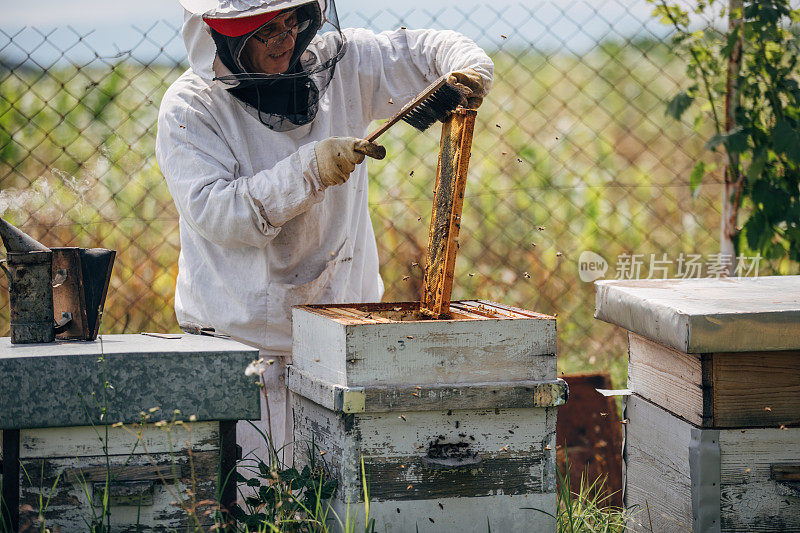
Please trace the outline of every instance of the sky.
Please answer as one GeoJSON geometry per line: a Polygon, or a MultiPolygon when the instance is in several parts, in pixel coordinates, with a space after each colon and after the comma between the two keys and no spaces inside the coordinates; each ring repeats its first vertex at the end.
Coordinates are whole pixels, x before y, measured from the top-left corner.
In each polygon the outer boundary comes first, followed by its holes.
{"type": "MultiPolygon", "coordinates": [[[[75,25],[90,24],[117,24],[124,21],[135,23],[142,23],[156,19],[163,18],[177,22],[181,20],[182,10],[177,0],[138,0],[134,2],[123,2],[113,3],[97,0],[38,0],[20,1],[4,0],[4,26],[8,21],[15,25],[54,25],[71,24],[75,25]]],[[[396,2],[376,2],[372,0],[337,0],[336,5],[340,14],[351,12],[373,12],[377,9],[389,8],[399,12],[406,10],[423,8],[432,11],[455,6],[468,6],[478,3],[449,0],[405,0],[400,4],[396,2]]],[[[491,4],[497,8],[502,8],[519,4],[521,1],[499,0],[492,0],[491,4]]],[[[575,2],[557,0],[549,3],[561,4],[565,8],[575,2]]],[[[644,2],[623,1],[618,4],[644,4],[644,2]]],[[[537,0],[527,0],[527,4],[544,4],[537,0]]]]}
{"type": "MultiPolygon", "coordinates": [[[[335,0],[342,26],[367,26],[379,30],[395,28],[401,24],[411,27],[427,27],[435,17],[439,27],[456,29],[486,46],[499,42],[542,48],[569,48],[577,52],[587,49],[608,34],[629,37],[641,31],[646,22],[646,33],[664,34],[663,28],[649,17],[653,7],[644,0],[516,0],[483,0],[465,1],[443,0],[405,0],[401,3],[369,0],[335,0]]],[[[87,45],[70,48],[70,58],[90,57],[95,51],[108,56],[133,48],[146,52],[147,47],[140,44],[142,32],[150,29],[154,41],[166,46],[166,54],[179,59],[186,54],[180,39],[168,39],[182,23],[182,9],[176,0],[137,0],[130,2],[111,2],[95,0],[37,0],[20,1],[2,0],[6,4],[0,28],[0,54],[17,55],[23,50],[35,49],[43,61],[57,58],[57,49],[72,45],[78,36],[88,34],[87,45]],[[31,31],[30,27],[44,29],[61,28],[50,37],[55,46],[35,46],[41,35],[31,31]],[[9,35],[18,46],[8,46],[9,35]],[[29,28],[17,34],[22,27],[29,28]],[[63,29],[67,26],[75,31],[63,29]]]]}

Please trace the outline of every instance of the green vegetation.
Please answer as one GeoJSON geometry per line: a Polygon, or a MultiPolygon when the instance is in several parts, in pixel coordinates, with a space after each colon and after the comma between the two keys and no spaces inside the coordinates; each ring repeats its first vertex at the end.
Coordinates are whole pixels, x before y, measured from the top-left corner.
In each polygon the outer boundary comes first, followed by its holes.
{"type": "MultiPolygon", "coordinates": [[[[513,48],[495,50],[496,76],[493,90],[479,112],[463,216],[453,298],[487,298],[558,316],[560,368],[566,372],[610,369],[615,385],[625,385],[625,339],[618,330],[593,319],[594,288],[578,278],[578,257],[583,250],[596,251],[610,263],[606,277],[614,277],[619,254],[643,254],[641,277],[647,277],[650,258],[672,260],[671,277],[680,253],[712,254],[718,251],[720,175],[710,173],[696,198],[692,198],[688,177],[695,162],[705,155],[701,139],[689,125],[663,117],[663,102],[686,83],[683,65],[660,42],[606,42],[580,57],[564,53],[545,54],[513,48]]],[[[0,72],[0,213],[47,245],[102,246],[118,250],[104,318],[108,333],[177,330],[172,308],[179,244],[176,212],[153,155],[158,103],[168,84],[182,72],[182,66],[143,66],[132,61],[111,64],[98,61],[86,66],[0,72]]],[[[422,135],[401,124],[386,135],[387,159],[371,163],[370,201],[388,301],[417,300],[422,276],[418,266],[426,246],[438,147],[438,127],[422,135]]],[[[0,300],[0,322],[5,328],[8,306],[0,300]]],[[[797,265],[781,264],[784,274],[797,265]]]]}
{"type": "MultiPolygon", "coordinates": [[[[558,485],[556,511],[557,533],[623,533],[626,529],[626,525],[638,522],[638,512],[618,508],[610,505],[608,500],[612,495],[606,495],[604,489],[605,480],[601,478],[592,481],[582,478],[579,487],[570,487],[570,467],[567,459],[565,473],[557,469],[558,485]]],[[[529,508],[534,511],[545,512],[537,509],[529,508]]]]}
{"type": "MultiPolygon", "coordinates": [[[[710,113],[714,136],[707,136],[706,147],[711,150],[721,148],[724,152],[731,205],[729,236],[736,251],[756,251],[769,259],[800,262],[800,89],[797,72],[800,53],[797,36],[791,29],[800,19],[800,10],[793,10],[790,0],[767,0],[724,2],[712,0],[695,3],[691,10],[693,16],[716,18],[715,12],[720,8],[720,23],[731,23],[726,33],[714,28],[693,31],[690,27],[690,12],[683,9],[683,4],[673,4],[660,0],[649,0],[656,5],[654,14],[674,29],[673,43],[677,52],[685,58],[689,86],[671,99],[666,110],[677,120],[696,102],[694,123],[699,126],[710,113]],[[742,227],[738,228],[738,211],[742,207],[749,213],[742,227]]],[[[695,191],[700,186],[707,164],[700,160],[691,175],[691,186],[695,191]]]]}

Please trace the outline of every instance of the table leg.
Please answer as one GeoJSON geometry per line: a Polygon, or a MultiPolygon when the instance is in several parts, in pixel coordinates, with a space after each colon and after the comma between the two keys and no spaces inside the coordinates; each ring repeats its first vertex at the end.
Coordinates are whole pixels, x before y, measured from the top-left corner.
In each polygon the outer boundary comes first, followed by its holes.
{"type": "Polygon", "coordinates": [[[20,430],[2,430],[2,448],[3,452],[2,471],[2,501],[0,507],[0,524],[10,531],[18,531],[19,527],[20,464],[19,460],[20,450],[20,430]]]}
{"type": "Polygon", "coordinates": [[[222,485],[220,495],[220,503],[224,509],[230,509],[236,500],[236,491],[237,485],[235,468],[237,460],[241,458],[238,446],[236,442],[236,429],[237,421],[220,421],[220,451],[221,455],[220,466],[220,484],[222,485]]]}

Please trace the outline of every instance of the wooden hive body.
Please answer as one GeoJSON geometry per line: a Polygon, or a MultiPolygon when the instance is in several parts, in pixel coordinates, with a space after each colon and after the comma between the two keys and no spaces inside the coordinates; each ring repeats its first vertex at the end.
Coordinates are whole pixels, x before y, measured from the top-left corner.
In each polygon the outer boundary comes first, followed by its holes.
{"type": "MultiPolygon", "coordinates": [[[[194,488],[197,503],[204,500],[217,501],[217,480],[220,455],[220,422],[200,422],[175,427],[169,432],[151,426],[143,432],[141,442],[132,428],[109,428],[108,457],[102,451],[98,435],[105,439],[104,428],[91,426],[21,430],[20,441],[21,446],[20,461],[22,472],[20,484],[21,524],[34,520],[41,506],[39,499],[42,494],[49,501],[43,514],[47,524],[65,531],[86,531],[93,515],[100,517],[105,486],[107,458],[112,476],[108,489],[111,531],[152,532],[186,528],[189,524],[188,514],[176,503],[177,497],[186,498],[186,488],[194,488]],[[143,452],[142,442],[147,446],[147,453],[143,452]]],[[[213,517],[202,514],[210,508],[205,506],[199,514],[204,527],[213,525],[213,517]]]]}
{"type": "Polygon", "coordinates": [[[628,419],[624,457],[626,466],[625,505],[635,510],[635,531],[649,531],[652,519],[652,531],[667,532],[705,531],[746,532],[767,532],[800,531],[800,491],[797,474],[800,463],[800,428],[783,428],[703,429],[693,425],[635,394],[628,399],[626,413],[628,419]]]}
{"type": "Polygon", "coordinates": [[[800,276],[787,276],[753,279],[614,281],[598,282],[596,316],[629,330],[629,369],[628,386],[632,393],[627,403],[625,459],[626,468],[625,505],[640,510],[635,520],[637,529],[663,531],[800,531],[800,306],[800,276]]]}
{"type": "MultiPolygon", "coordinates": [[[[222,500],[228,506],[236,497],[234,483],[223,488],[218,483],[236,464],[235,420],[260,418],[259,391],[244,371],[259,351],[231,340],[195,335],[102,335],[102,342],[58,342],[12,346],[8,338],[0,339],[0,425],[2,435],[4,521],[23,530],[35,521],[41,509],[48,528],[58,531],[87,531],[93,518],[101,515],[107,472],[111,531],[168,531],[185,529],[189,524],[188,513],[173,501],[189,499],[186,489],[194,490],[194,502],[222,500]],[[183,420],[178,426],[154,427],[159,420],[183,420]],[[151,418],[145,427],[133,425],[142,422],[142,412],[151,418]],[[104,391],[105,379],[113,386],[104,391]],[[50,498],[45,510],[41,504],[50,498]]],[[[205,526],[213,525],[213,516],[205,515],[206,507],[197,511],[205,526]]]]}
{"type": "Polygon", "coordinates": [[[554,318],[487,302],[452,302],[452,320],[421,320],[415,311],[419,304],[361,304],[353,306],[308,306],[296,308],[293,315],[294,339],[293,365],[288,369],[288,384],[294,395],[293,406],[295,455],[301,462],[307,460],[308,442],[313,440],[341,484],[333,506],[340,517],[358,512],[364,520],[361,460],[369,483],[370,517],[376,519],[378,531],[487,531],[487,522],[495,531],[532,530],[555,530],[554,519],[527,506],[554,514],[556,497],[555,452],[556,406],[566,401],[566,383],[556,378],[556,335],[554,318]]]}
{"type": "Polygon", "coordinates": [[[770,427],[795,424],[800,420],[800,350],[731,352],[717,352],[696,354],[686,353],[656,343],[634,333],[629,333],[629,366],[628,383],[629,389],[695,425],[705,428],[770,427]]]}

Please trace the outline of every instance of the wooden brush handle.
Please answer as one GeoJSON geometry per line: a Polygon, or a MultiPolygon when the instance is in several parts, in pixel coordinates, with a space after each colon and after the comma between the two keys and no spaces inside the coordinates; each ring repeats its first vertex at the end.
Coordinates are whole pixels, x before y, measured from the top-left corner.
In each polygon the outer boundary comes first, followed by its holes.
{"type": "Polygon", "coordinates": [[[364,143],[364,145],[357,145],[354,147],[354,151],[365,155],[372,158],[380,160],[384,159],[386,155],[386,150],[384,146],[378,145],[371,141],[368,143],[364,143]]]}
{"type": "Polygon", "coordinates": [[[402,107],[400,111],[394,115],[366,137],[366,140],[373,142],[392,126],[400,120],[407,114],[419,105],[434,92],[447,82],[444,75],[429,86],[408,103],[402,107]]]}

